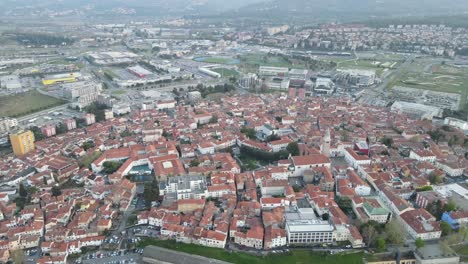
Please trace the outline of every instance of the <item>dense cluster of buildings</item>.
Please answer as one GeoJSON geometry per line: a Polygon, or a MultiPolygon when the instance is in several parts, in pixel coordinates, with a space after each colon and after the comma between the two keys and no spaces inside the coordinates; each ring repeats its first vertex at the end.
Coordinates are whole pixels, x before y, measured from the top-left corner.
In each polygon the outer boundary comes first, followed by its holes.
{"type": "MultiPolygon", "coordinates": [[[[131,203],[136,194],[136,184],[128,180],[133,175],[143,173],[155,178],[159,184],[161,205],[139,213],[137,224],[161,227],[161,238],[225,249],[229,243],[249,248],[270,249],[292,245],[305,245],[344,242],[355,248],[366,246],[362,235],[336,201],[347,198],[351,200],[352,210],[361,222],[374,221],[384,224],[393,219],[403,226],[408,236],[414,239],[435,240],[441,237],[440,222],[425,208],[436,199],[452,199],[460,204],[460,210],[446,213],[443,218],[455,228],[467,221],[467,211],[461,206],[467,202],[466,186],[437,185],[432,195],[418,192],[417,207],[407,201],[420,188],[433,185],[431,177],[462,177],[468,165],[463,155],[463,142],[433,141],[428,133],[436,129],[431,121],[415,119],[400,111],[357,104],[349,100],[330,98],[298,98],[288,93],[263,95],[237,95],[214,101],[199,98],[187,104],[173,100],[157,102],[154,108],[134,111],[123,117],[111,117],[99,123],[92,114],[85,115],[86,127],[78,128],[72,119],[64,121],[68,131],[56,136],[55,127],[42,127],[45,139],[36,142],[31,131],[19,132],[10,136],[14,154],[5,156],[0,162],[1,185],[15,187],[20,183],[38,190],[26,204],[19,205],[8,199],[0,202],[0,232],[3,251],[38,247],[50,254],[41,260],[46,262],[52,259],[58,263],[65,263],[67,256],[89,245],[100,246],[104,239],[103,232],[118,224],[117,215],[133,210],[131,203]],[[297,152],[252,171],[236,160],[229,150],[240,149],[240,157],[248,150],[272,156],[289,151],[292,143],[297,143],[297,152]],[[71,181],[84,186],[61,190],[61,194],[52,191],[53,187],[71,181]],[[107,174],[105,168],[108,161],[120,165],[115,172],[107,174]],[[80,162],[94,156],[88,167],[80,162]],[[340,159],[342,165],[332,165],[332,159],[340,159]],[[255,136],[244,134],[246,129],[255,132],[255,136]],[[18,206],[21,218],[13,213],[18,206]]],[[[302,78],[305,72],[262,68],[262,73],[302,78]]],[[[459,122],[447,120],[453,128],[446,136],[463,138],[459,122]]]]}
{"type": "Polygon", "coordinates": [[[439,56],[449,56],[453,57],[458,49],[464,46],[468,38],[468,31],[464,28],[458,28],[441,25],[391,25],[384,27],[376,28],[364,25],[356,24],[325,24],[315,28],[310,28],[288,32],[286,28],[276,27],[265,29],[266,33],[245,31],[236,33],[232,38],[238,41],[246,41],[288,48],[292,47],[296,48],[318,50],[346,51],[352,50],[390,50],[394,51],[424,53],[439,56]]]}

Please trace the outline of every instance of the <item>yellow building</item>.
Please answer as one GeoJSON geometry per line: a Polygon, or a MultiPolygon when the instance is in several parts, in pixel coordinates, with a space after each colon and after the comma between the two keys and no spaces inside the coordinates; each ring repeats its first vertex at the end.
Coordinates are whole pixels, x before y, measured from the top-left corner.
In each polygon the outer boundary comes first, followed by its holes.
{"type": "Polygon", "coordinates": [[[60,74],[46,77],[46,78],[42,80],[42,82],[44,86],[53,85],[61,83],[72,83],[77,81],[77,78],[81,76],[81,74],[79,73],[67,73],[65,74],[60,74]]]}
{"type": "Polygon", "coordinates": [[[60,83],[67,83],[76,82],[76,78],[74,77],[65,77],[67,78],[50,79],[45,79],[42,81],[43,85],[47,86],[50,85],[54,85],[60,83]]]}
{"type": "Polygon", "coordinates": [[[18,156],[22,156],[34,150],[35,146],[34,142],[35,140],[33,132],[29,130],[26,131],[10,135],[10,139],[13,150],[15,155],[18,156]]]}

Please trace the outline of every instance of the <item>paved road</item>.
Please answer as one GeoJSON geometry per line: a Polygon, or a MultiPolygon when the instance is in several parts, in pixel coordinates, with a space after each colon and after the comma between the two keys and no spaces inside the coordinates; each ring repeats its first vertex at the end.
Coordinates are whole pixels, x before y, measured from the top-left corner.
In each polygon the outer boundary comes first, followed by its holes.
{"type": "Polygon", "coordinates": [[[65,110],[68,106],[68,104],[64,104],[66,105],[63,105],[51,108],[28,115],[18,118],[17,117],[18,122],[24,122],[37,117],[48,114],[50,112],[56,112],[65,110]]]}
{"type": "Polygon", "coordinates": [[[405,61],[394,70],[390,73],[387,73],[380,84],[374,88],[368,91],[361,97],[359,101],[361,102],[365,102],[369,100],[370,99],[374,99],[378,98],[384,94],[387,88],[390,83],[391,82],[400,76],[405,69],[410,65],[415,57],[415,55],[412,55],[407,57],[405,61]]]}
{"type": "Polygon", "coordinates": [[[137,254],[127,254],[129,255],[111,257],[98,259],[83,260],[83,264],[104,264],[117,263],[120,261],[125,261],[125,263],[130,263],[128,264],[137,263],[141,263],[141,255],[137,254]]]}

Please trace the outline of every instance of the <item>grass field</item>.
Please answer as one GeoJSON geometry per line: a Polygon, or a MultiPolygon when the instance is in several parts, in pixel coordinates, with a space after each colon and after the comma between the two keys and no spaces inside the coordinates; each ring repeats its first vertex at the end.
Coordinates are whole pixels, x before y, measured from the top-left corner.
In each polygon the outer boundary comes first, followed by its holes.
{"type": "Polygon", "coordinates": [[[435,61],[434,59],[418,58],[413,61],[392,84],[398,86],[402,86],[419,89],[441,92],[460,94],[461,98],[460,106],[463,108],[467,102],[468,90],[468,69],[444,64],[439,61],[435,61]]]}
{"type": "Polygon", "coordinates": [[[323,253],[313,252],[309,250],[293,250],[288,254],[277,255],[277,254],[264,257],[258,257],[243,253],[239,253],[237,252],[231,253],[223,249],[219,249],[206,247],[190,244],[176,243],[178,242],[167,240],[157,240],[147,239],[139,243],[139,247],[144,247],[148,245],[152,245],[179,251],[191,254],[199,255],[238,264],[275,264],[279,263],[296,264],[304,264],[308,263],[321,264],[335,264],[339,263],[354,264],[359,264],[363,263],[363,253],[356,253],[344,255],[331,255],[327,253],[323,253]]]}
{"type": "Polygon", "coordinates": [[[444,65],[440,64],[442,65],[436,65],[431,68],[432,72],[436,74],[456,75],[459,76],[467,76],[468,74],[468,67],[457,67],[449,65],[444,65]]]}
{"type": "Polygon", "coordinates": [[[208,63],[219,64],[237,64],[239,60],[235,59],[222,57],[198,57],[193,59],[195,60],[195,61],[208,63]]]}
{"type": "Polygon", "coordinates": [[[258,65],[275,67],[298,68],[305,68],[305,66],[303,65],[294,65],[287,61],[283,58],[279,56],[269,55],[271,56],[269,56],[265,54],[247,54],[249,55],[244,55],[240,57],[241,62],[245,64],[252,65],[258,65]]]}
{"type": "Polygon", "coordinates": [[[227,78],[231,77],[235,77],[239,76],[239,73],[236,71],[231,69],[223,68],[215,68],[217,69],[213,69],[213,71],[218,73],[222,75],[222,77],[227,77],[227,78]]]}
{"type": "Polygon", "coordinates": [[[33,113],[38,111],[45,110],[49,108],[61,105],[66,102],[46,95],[41,94],[36,91],[30,91],[25,93],[15,95],[3,96],[0,97],[0,116],[18,117],[33,113]]]}
{"type": "Polygon", "coordinates": [[[120,95],[125,94],[128,92],[124,90],[116,90],[111,92],[113,93],[111,94],[116,95],[120,95]]]}
{"type": "Polygon", "coordinates": [[[355,60],[357,61],[350,60],[346,60],[348,61],[343,61],[337,62],[337,67],[340,69],[356,69],[371,70],[375,70],[377,75],[381,76],[387,68],[388,69],[393,69],[397,67],[400,62],[396,61],[384,60],[355,60]]]}
{"type": "Polygon", "coordinates": [[[428,90],[444,92],[451,93],[463,94],[464,90],[467,89],[468,82],[468,78],[460,76],[437,74],[424,73],[410,72],[405,72],[402,76],[398,84],[397,85],[428,90]]]}

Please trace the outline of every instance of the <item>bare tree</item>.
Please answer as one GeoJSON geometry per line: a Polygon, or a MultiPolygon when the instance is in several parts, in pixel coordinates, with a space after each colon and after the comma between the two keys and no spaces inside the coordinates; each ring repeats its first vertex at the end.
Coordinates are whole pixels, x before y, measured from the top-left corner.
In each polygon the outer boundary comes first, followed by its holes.
{"type": "Polygon", "coordinates": [[[399,223],[394,219],[392,219],[385,227],[385,233],[387,234],[387,238],[390,243],[396,245],[400,246],[403,245],[404,241],[404,236],[405,232],[403,228],[400,223],[399,223]]]}
{"type": "Polygon", "coordinates": [[[363,237],[366,242],[368,246],[374,245],[376,240],[377,234],[377,232],[374,226],[370,225],[368,225],[363,228],[362,233],[363,237]]]}

